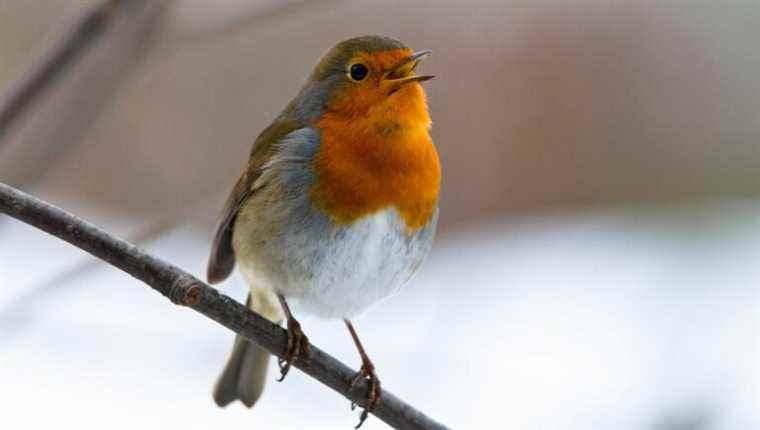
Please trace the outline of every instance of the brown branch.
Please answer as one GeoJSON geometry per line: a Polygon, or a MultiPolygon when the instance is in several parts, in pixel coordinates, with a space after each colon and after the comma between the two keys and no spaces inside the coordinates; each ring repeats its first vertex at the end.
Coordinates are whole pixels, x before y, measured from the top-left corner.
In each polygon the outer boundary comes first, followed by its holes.
{"type": "MultiPolygon", "coordinates": [[[[189,307],[263,347],[274,355],[282,357],[286,344],[286,331],[250,310],[245,306],[204,283],[185,271],[148,254],[127,242],[114,237],[94,226],[58,208],[4,184],[0,183],[0,211],[10,216],[59,238],[101,259],[140,280],[178,305],[189,307]]],[[[358,384],[353,390],[348,390],[349,382],[355,374],[353,370],[318,348],[312,346],[312,355],[308,367],[299,359],[293,365],[352,401],[363,406],[367,387],[365,383],[358,384]]],[[[394,428],[408,430],[443,430],[447,428],[383,389],[382,400],[372,413],[394,428]]]]}

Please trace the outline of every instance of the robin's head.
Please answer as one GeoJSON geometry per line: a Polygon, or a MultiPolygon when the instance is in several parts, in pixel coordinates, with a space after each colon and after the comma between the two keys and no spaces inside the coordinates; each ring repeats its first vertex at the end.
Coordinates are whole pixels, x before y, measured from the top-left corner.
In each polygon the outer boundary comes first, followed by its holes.
{"type": "Polygon", "coordinates": [[[314,121],[327,112],[348,116],[364,116],[379,110],[406,110],[425,105],[424,91],[419,83],[433,78],[433,75],[419,75],[414,72],[418,65],[431,51],[414,52],[397,40],[380,36],[363,36],[342,41],[330,49],[322,58],[313,71],[303,89],[292,106],[300,117],[314,121]]]}

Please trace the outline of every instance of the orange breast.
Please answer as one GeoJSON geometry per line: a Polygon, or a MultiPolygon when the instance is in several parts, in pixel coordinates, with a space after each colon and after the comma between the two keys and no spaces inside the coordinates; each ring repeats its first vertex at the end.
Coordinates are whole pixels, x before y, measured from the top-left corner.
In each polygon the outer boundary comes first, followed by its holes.
{"type": "Polygon", "coordinates": [[[331,215],[336,222],[346,224],[390,207],[395,207],[411,231],[417,230],[429,222],[436,209],[440,185],[440,167],[438,155],[428,132],[430,121],[422,88],[417,83],[406,86],[367,113],[360,115],[352,114],[351,104],[357,95],[336,100],[317,124],[321,132],[321,146],[313,164],[317,179],[311,191],[312,201],[331,215]]]}

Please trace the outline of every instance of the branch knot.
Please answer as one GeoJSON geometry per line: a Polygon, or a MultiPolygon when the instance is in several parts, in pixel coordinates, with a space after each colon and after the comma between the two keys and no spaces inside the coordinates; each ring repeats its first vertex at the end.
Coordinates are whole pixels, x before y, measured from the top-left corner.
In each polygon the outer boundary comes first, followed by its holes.
{"type": "Polygon", "coordinates": [[[191,307],[196,305],[200,302],[202,291],[202,285],[198,280],[190,276],[180,276],[175,279],[170,288],[168,293],[168,297],[174,304],[191,307]]]}

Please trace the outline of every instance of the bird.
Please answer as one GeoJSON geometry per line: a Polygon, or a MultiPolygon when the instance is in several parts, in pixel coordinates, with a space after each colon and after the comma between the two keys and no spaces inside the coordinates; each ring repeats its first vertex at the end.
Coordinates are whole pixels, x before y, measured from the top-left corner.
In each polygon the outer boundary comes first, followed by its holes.
{"type": "MultiPolygon", "coordinates": [[[[287,346],[279,362],[281,382],[297,358],[307,362],[311,352],[308,339],[291,309],[322,318],[343,320],[363,362],[348,386],[349,390],[364,379],[368,388],[358,428],[381,400],[380,382],[374,366],[358,336],[352,320],[377,303],[394,294],[412,279],[431,250],[438,218],[441,169],[438,153],[430,135],[431,121],[423,84],[435,76],[416,73],[416,68],[432,51],[414,51],[394,38],[374,35],[351,38],[337,43],[322,56],[295,97],[254,142],[245,170],[234,186],[223,209],[212,245],[206,279],[213,285],[226,279],[236,267],[250,288],[246,304],[252,310],[280,325],[284,317],[287,329],[287,346]]],[[[239,335],[213,392],[214,400],[221,408],[236,400],[251,408],[260,397],[265,381],[270,353],[239,335]]]]}

